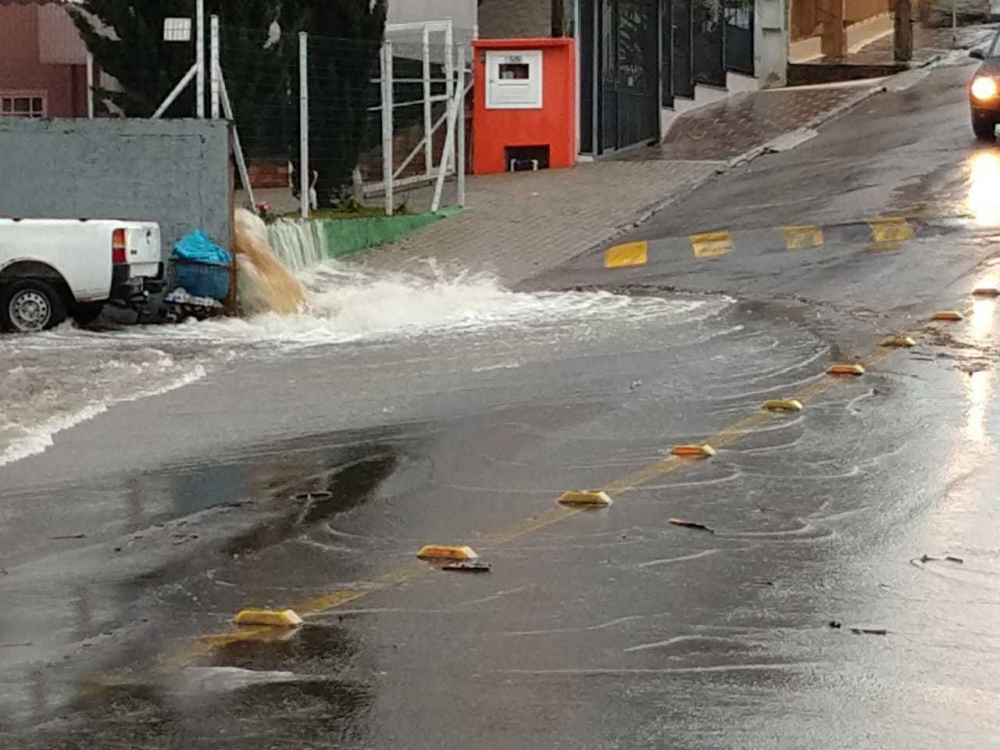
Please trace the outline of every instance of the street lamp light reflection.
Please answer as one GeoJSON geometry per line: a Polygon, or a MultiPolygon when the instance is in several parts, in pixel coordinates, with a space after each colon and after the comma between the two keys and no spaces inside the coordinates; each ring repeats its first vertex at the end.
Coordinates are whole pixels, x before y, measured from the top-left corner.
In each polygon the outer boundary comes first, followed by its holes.
{"type": "Polygon", "coordinates": [[[992,152],[979,152],[972,157],[970,167],[970,184],[967,204],[976,222],[981,226],[1000,226],[1000,155],[992,152]]]}

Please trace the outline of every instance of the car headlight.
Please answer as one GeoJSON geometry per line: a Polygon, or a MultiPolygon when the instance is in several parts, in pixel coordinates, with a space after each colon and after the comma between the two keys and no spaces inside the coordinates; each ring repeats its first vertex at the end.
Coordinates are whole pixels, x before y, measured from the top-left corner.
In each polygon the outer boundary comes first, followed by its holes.
{"type": "Polygon", "coordinates": [[[971,86],[971,93],[974,99],[983,101],[995,99],[998,94],[998,87],[996,81],[990,77],[982,76],[975,78],[971,86]]]}

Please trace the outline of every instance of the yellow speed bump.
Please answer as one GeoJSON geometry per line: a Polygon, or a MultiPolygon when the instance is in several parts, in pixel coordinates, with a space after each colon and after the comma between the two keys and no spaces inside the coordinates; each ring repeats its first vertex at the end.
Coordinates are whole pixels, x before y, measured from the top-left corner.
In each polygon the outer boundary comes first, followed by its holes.
{"type": "Polygon", "coordinates": [[[642,266],[648,262],[648,246],[646,241],[640,241],[617,245],[606,250],[604,261],[605,268],[609,269],[625,267],[642,266]]]}
{"type": "Polygon", "coordinates": [[[706,443],[699,445],[678,445],[673,447],[671,452],[673,456],[684,457],[707,458],[717,455],[715,449],[706,443]]]}
{"type": "Polygon", "coordinates": [[[908,336],[892,336],[883,340],[880,344],[881,347],[911,348],[917,344],[914,339],[908,336]]]}
{"type": "Polygon", "coordinates": [[[845,375],[860,376],[865,374],[865,370],[863,366],[859,364],[834,364],[828,368],[827,373],[831,375],[845,375]]]}
{"type": "Polygon", "coordinates": [[[945,311],[939,311],[934,313],[931,317],[931,321],[942,321],[955,322],[964,320],[964,315],[960,312],[952,310],[947,310],[945,311]]]}
{"type": "Polygon", "coordinates": [[[470,560],[478,558],[478,554],[469,546],[457,546],[425,545],[417,554],[418,558],[426,560],[470,560]]]}
{"type": "Polygon", "coordinates": [[[800,411],[804,408],[800,401],[793,399],[784,399],[782,400],[768,400],[763,403],[763,409],[770,411],[800,411]]]}
{"type": "Polygon", "coordinates": [[[295,627],[302,624],[302,619],[296,612],[290,609],[282,610],[252,609],[246,609],[241,611],[234,617],[233,622],[238,625],[280,627],[295,627]]]}
{"type": "Polygon", "coordinates": [[[1000,296],[1000,287],[995,283],[984,283],[975,288],[972,293],[974,296],[985,297],[996,297],[1000,296]]]}
{"type": "Polygon", "coordinates": [[[691,235],[689,238],[694,256],[698,258],[716,257],[730,253],[733,249],[733,242],[731,234],[727,231],[717,231],[691,235]]]}
{"type": "Polygon", "coordinates": [[[915,234],[914,228],[908,223],[904,217],[886,217],[869,221],[873,241],[877,247],[884,248],[892,247],[913,238],[915,234]]]}
{"type": "Polygon", "coordinates": [[[613,502],[610,497],[606,492],[597,490],[571,490],[564,493],[559,499],[559,503],[564,505],[598,507],[607,506],[613,502]]]}
{"type": "Polygon", "coordinates": [[[792,226],[780,227],[779,231],[782,235],[785,241],[787,250],[793,250],[803,249],[822,246],[824,242],[823,231],[817,226],[809,225],[807,226],[792,226]]]}

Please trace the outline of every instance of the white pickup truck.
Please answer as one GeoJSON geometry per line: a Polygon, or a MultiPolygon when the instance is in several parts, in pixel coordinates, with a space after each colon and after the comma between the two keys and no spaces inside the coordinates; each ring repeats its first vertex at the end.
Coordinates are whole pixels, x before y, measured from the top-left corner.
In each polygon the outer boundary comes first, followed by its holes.
{"type": "Polygon", "coordinates": [[[83,324],[94,321],[108,301],[134,307],[141,305],[150,292],[160,291],[164,284],[160,229],[155,222],[85,219],[76,220],[0,218],[0,329],[24,333],[37,332],[57,325],[68,316],[83,324]]]}

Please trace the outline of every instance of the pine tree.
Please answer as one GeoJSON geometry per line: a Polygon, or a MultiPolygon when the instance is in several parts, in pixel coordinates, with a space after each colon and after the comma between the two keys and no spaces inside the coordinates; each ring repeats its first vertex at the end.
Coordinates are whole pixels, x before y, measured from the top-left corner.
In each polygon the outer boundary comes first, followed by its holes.
{"type": "Polygon", "coordinates": [[[360,154],[367,146],[372,131],[370,107],[377,106],[380,100],[379,85],[372,80],[379,76],[379,53],[383,40],[386,17],[386,0],[298,0],[304,25],[309,34],[310,144],[310,169],[318,174],[316,188],[320,206],[332,206],[349,183],[360,154]]]}
{"type": "MultiPolygon", "coordinates": [[[[165,18],[194,18],[195,0],[83,0],[70,8],[77,29],[101,70],[119,82],[114,90],[97,89],[98,102],[110,101],[128,117],[149,117],[194,63],[196,42],[169,42],[163,41],[163,22],[165,18]]],[[[249,72],[279,69],[274,58],[287,52],[278,45],[263,49],[269,27],[276,19],[285,31],[301,29],[302,15],[296,0],[205,0],[205,16],[218,14],[224,27],[223,47],[240,67],[241,74],[227,84],[234,102],[245,98],[243,94],[259,90],[259,84],[249,72]]],[[[191,117],[194,113],[195,91],[190,87],[167,111],[167,117],[191,117]]]]}
{"type": "MultiPolygon", "coordinates": [[[[239,135],[249,158],[276,157],[298,153],[298,31],[310,33],[309,63],[311,168],[318,173],[317,192],[321,205],[330,206],[351,179],[352,172],[372,133],[370,108],[379,104],[378,70],[386,17],[386,0],[206,0],[206,15],[220,15],[223,77],[234,108],[239,135]],[[281,32],[276,39],[269,34],[276,20],[281,32]]],[[[101,70],[119,83],[113,90],[96,90],[97,102],[107,101],[127,116],[149,117],[191,67],[195,58],[195,43],[164,42],[162,38],[165,17],[194,17],[195,0],[81,0],[71,11],[83,39],[101,70]]],[[[195,111],[195,87],[190,85],[164,115],[168,117],[192,117],[195,111]]]]}

